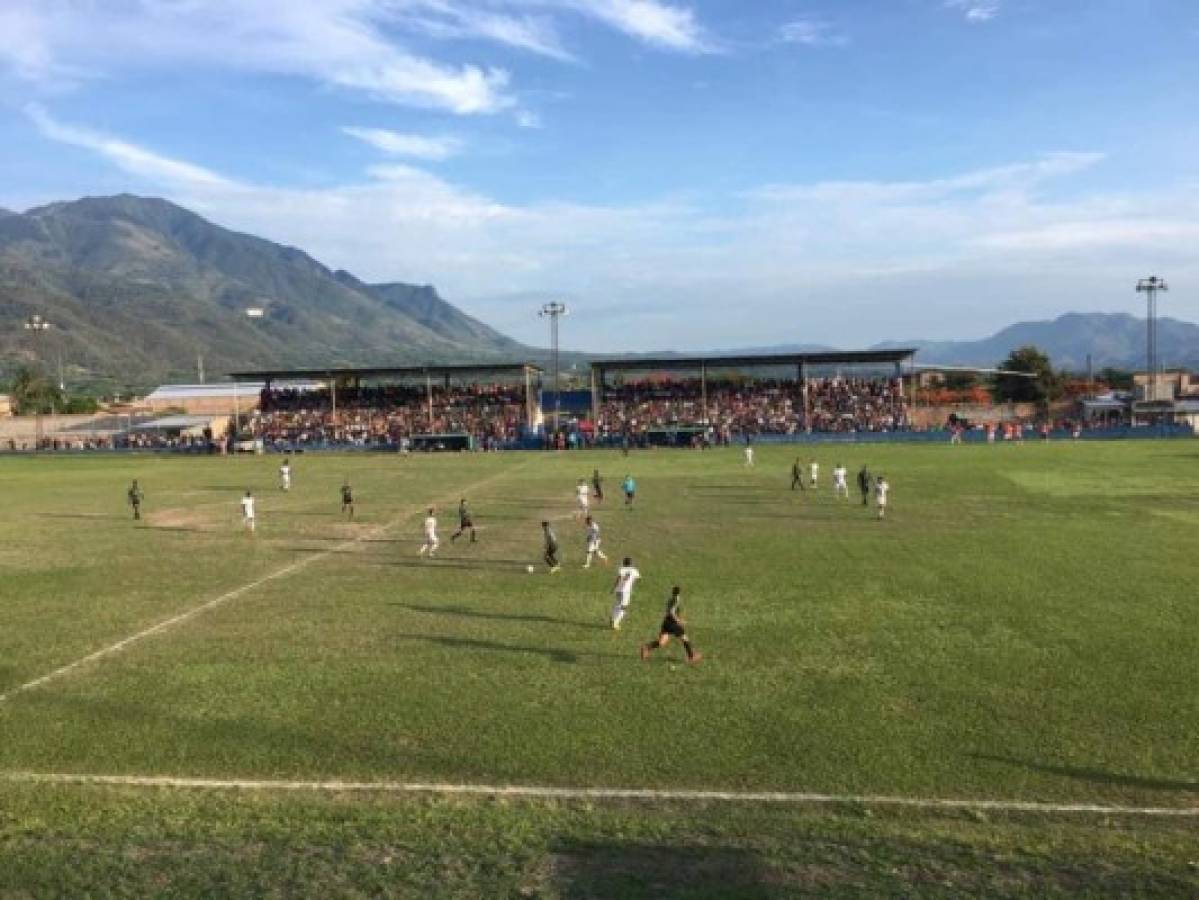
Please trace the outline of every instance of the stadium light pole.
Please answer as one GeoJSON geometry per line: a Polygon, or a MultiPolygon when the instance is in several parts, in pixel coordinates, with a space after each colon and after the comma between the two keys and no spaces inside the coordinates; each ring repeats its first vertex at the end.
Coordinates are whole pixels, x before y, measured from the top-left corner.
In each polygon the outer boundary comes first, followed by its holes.
{"type": "MultiPolygon", "coordinates": [[[[234,377],[233,384],[234,394],[235,444],[240,438],[240,407],[239,384],[238,380],[234,377]]],[[[261,307],[247,307],[244,311],[246,319],[251,322],[264,318],[265,310],[261,307]]]]}
{"type": "Polygon", "coordinates": [[[1146,400],[1151,401],[1156,400],[1158,375],[1157,342],[1157,293],[1168,291],[1168,286],[1164,278],[1152,276],[1138,280],[1136,287],[1136,292],[1146,294],[1147,306],[1147,393],[1146,400]]]}
{"type": "MultiPolygon", "coordinates": [[[[24,329],[32,333],[35,352],[35,357],[40,367],[42,360],[41,336],[53,326],[39,314],[33,314],[24,322],[24,329]]],[[[43,435],[41,406],[39,402],[35,410],[35,452],[40,452],[40,446],[43,435]]]]}
{"type": "Polygon", "coordinates": [[[556,301],[544,304],[539,311],[539,317],[550,319],[550,330],[554,388],[555,398],[554,421],[554,432],[558,432],[560,424],[560,371],[559,348],[559,321],[561,317],[568,315],[569,311],[565,304],[556,301]]]}

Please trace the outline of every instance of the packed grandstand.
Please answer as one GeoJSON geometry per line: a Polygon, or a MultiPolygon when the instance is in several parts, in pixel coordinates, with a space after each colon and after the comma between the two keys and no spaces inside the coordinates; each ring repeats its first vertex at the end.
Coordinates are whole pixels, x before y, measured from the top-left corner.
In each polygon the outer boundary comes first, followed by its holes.
{"type": "MultiPolygon", "coordinates": [[[[233,407],[208,416],[179,415],[193,410],[163,407],[176,414],[164,416],[102,416],[75,428],[47,425],[38,439],[0,437],[2,449],[169,449],[194,452],[267,449],[295,451],[331,447],[391,450],[487,450],[546,447],[681,445],[706,446],[749,440],[791,440],[898,436],[909,432],[977,430],[987,438],[1018,439],[1026,429],[1056,428],[1075,434],[1081,427],[1079,418],[1058,416],[1049,424],[1040,413],[1036,424],[1017,409],[968,419],[944,407],[939,418],[919,398],[911,366],[914,350],[897,350],[737,357],[604,359],[592,363],[589,386],[575,375],[560,396],[545,372],[531,363],[237,373],[215,402],[233,397],[233,407]]],[[[1086,417],[1087,428],[1122,424],[1123,418],[1086,417]]],[[[202,392],[202,386],[176,386],[178,398],[202,392]]]]}

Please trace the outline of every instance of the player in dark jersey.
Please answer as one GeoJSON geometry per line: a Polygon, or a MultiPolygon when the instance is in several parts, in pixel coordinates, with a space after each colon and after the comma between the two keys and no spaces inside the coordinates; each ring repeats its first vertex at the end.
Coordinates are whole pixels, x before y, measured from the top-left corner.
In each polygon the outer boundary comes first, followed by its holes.
{"type": "Polygon", "coordinates": [[[354,517],[355,511],[352,487],[347,479],[341,487],[341,512],[352,520],[354,517]]]}
{"type": "Polygon", "coordinates": [[[868,506],[871,488],[872,478],[865,464],[864,464],[857,475],[857,481],[861,496],[863,506],[868,506]]]}
{"type": "Polygon", "coordinates": [[[560,563],[557,556],[559,548],[557,539],[548,521],[542,521],[542,525],[544,536],[544,560],[549,569],[550,573],[556,573],[560,568],[560,563]]]}
{"type": "Polygon", "coordinates": [[[128,502],[132,509],[133,517],[134,520],[141,520],[140,506],[144,496],[135,478],[132,483],[127,492],[128,502]]]}
{"type": "Polygon", "coordinates": [[[667,645],[672,637],[677,637],[683,645],[689,664],[696,664],[702,660],[702,655],[694,649],[685,631],[685,623],[680,614],[680,586],[674,586],[668,600],[665,614],[657,639],[640,647],[641,660],[647,660],[652,652],[667,645]]]}
{"type": "Polygon", "coordinates": [[[593,494],[597,502],[602,502],[604,498],[603,493],[603,484],[601,475],[598,468],[593,470],[592,479],[592,484],[593,494]]]}
{"type": "Polygon", "coordinates": [[[458,509],[459,521],[459,528],[451,537],[452,543],[469,529],[471,536],[470,543],[477,543],[477,535],[471,514],[468,507],[467,500],[462,498],[458,509]]]}
{"type": "Polygon", "coordinates": [[[803,479],[802,466],[798,457],[795,460],[791,469],[791,489],[793,492],[797,488],[802,491],[806,490],[803,479]]]}

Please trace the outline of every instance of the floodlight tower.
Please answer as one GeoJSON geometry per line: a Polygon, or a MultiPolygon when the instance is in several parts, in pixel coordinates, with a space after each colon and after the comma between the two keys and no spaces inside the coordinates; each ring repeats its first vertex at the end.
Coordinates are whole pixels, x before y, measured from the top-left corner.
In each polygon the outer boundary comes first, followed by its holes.
{"type": "Polygon", "coordinates": [[[552,355],[553,379],[555,399],[554,416],[554,429],[555,433],[559,430],[560,422],[560,371],[559,348],[559,319],[569,314],[569,310],[565,304],[556,301],[544,304],[539,311],[539,316],[550,320],[551,351],[552,355]]]}
{"type": "MultiPolygon", "coordinates": [[[[39,314],[33,314],[24,322],[24,328],[32,334],[33,338],[35,357],[40,367],[42,357],[41,336],[53,326],[39,314]]],[[[41,405],[39,401],[35,411],[35,452],[39,452],[43,436],[41,405]]]]}
{"type": "Polygon", "coordinates": [[[1158,366],[1157,347],[1157,293],[1168,291],[1168,285],[1164,278],[1153,276],[1137,281],[1136,292],[1146,294],[1147,306],[1147,389],[1146,400],[1152,401],[1157,399],[1158,366]]]}

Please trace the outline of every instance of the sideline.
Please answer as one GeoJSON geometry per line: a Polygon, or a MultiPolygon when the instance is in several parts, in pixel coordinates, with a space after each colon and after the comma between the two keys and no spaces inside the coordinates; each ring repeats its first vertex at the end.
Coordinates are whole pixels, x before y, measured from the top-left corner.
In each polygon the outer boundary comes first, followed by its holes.
{"type": "MultiPolygon", "coordinates": [[[[237,599],[263,585],[304,569],[334,554],[345,552],[349,548],[383,534],[426,507],[423,503],[410,508],[366,532],[283,566],[259,578],[159,622],[145,629],[75,660],[33,680],[12,688],[0,695],[0,705],[16,696],[56,680],[91,663],[119,653],[135,643],[183,623],[216,607],[237,599]]],[[[508,476],[515,469],[507,469],[479,481],[455,489],[452,496],[458,497],[508,476]]],[[[527,460],[514,468],[529,464],[527,460]]],[[[434,504],[441,503],[440,497],[434,504]]]]}
{"type": "Polygon", "coordinates": [[[796,792],[570,787],[520,785],[454,784],[437,782],[258,780],[157,776],[0,772],[0,781],[14,783],[69,784],[246,791],[462,795],[554,800],[620,800],[662,802],[667,801],[894,807],[924,809],[1075,814],[1124,815],[1147,817],[1199,818],[1199,805],[1184,807],[1146,807],[1083,803],[1063,803],[994,799],[927,798],[880,795],[846,795],[796,792]]]}

